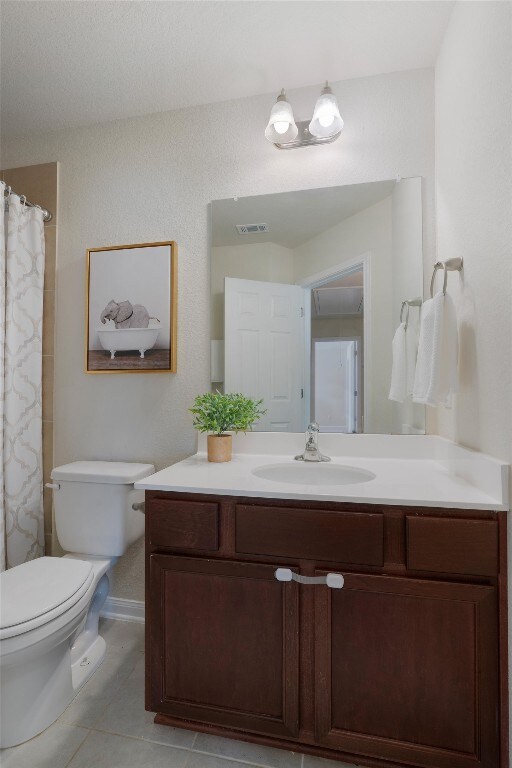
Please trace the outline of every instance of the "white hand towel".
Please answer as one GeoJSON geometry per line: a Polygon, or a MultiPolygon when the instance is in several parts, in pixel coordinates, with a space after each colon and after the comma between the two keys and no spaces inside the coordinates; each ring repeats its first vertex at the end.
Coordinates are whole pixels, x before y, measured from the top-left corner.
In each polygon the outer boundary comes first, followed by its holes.
{"type": "Polygon", "coordinates": [[[406,325],[402,322],[398,327],[395,333],[392,343],[392,369],[390,390],[388,398],[391,400],[402,403],[405,399],[407,395],[407,336],[406,325]]]}
{"type": "Polygon", "coordinates": [[[451,395],[457,390],[458,336],[456,313],[453,301],[449,295],[440,291],[432,298],[423,303],[422,310],[417,361],[413,392],[414,402],[435,406],[440,405],[451,407],[451,395]]]}
{"type": "Polygon", "coordinates": [[[388,398],[391,400],[402,403],[408,395],[412,395],[414,382],[418,340],[417,323],[400,323],[395,333],[392,344],[392,370],[390,390],[388,398]]]}
{"type": "Polygon", "coordinates": [[[416,312],[414,318],[411,318],[407,324],[406,335],[406,353],[407,357],[406,388],[406,395],[413,395],[418,347],[418,335],[420,324],[420,314],[416,312]]]}

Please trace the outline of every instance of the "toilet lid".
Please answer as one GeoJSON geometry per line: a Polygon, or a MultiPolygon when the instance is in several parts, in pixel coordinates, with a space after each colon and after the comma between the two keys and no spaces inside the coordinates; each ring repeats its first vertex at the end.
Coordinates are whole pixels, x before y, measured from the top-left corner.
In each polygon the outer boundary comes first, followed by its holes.
{"type": "Polygon", "coordinates": [[[58,608],[62,605],[62,611],[66,610],[74,603],[73,598],[79,599],[93,579],[92,566],[89,561],[67,558],[43,557],[12,568],[0,574],[0,631],[30,622],[31,626],[44,623],[44,615],[52,612],[52,618],[59,614],[58,608]],[[43,620],[39,622],[31,622],[39,617],[43,620]]]}
{"type": "Polygon", "coordinates": [[[88,482],[104,484],[121,484],[130,485],[154,473],[155,469],[154,465],[149,464],[106,461],[76,461],[71,463],[54,468],[51,473],[51,478],[56,481],[69,482],[88,482]]]}

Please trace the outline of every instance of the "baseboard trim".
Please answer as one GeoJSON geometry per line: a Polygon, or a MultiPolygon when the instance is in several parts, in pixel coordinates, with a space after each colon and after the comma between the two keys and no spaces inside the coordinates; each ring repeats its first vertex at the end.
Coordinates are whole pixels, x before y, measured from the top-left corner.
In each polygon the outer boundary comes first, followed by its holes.
{"type": "Polygon", "coordinates": [[[140,601],[109,596],[106,600],[100,615],[105,618],[115,619],[125,621],[129,621],[139,623],[144,623],[145,619],[145,603],[140,601]]]}

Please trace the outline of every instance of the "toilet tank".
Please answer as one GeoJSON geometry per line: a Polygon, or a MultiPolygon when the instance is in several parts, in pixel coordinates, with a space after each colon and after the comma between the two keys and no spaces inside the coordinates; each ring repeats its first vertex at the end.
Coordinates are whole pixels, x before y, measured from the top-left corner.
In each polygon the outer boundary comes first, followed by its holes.
{"type": "Polygon", "coordinates": [[[132,509],[133,503],[144,501],[144,491],[134,490],[133,483],[155,472],[155,467],[150,464],[100,461],[77,461],[53,469],[52,474],[56,532],[60,544],[64,550],[75,553],[109,557],[122,555],[130,545],[144,534],[144,512],[132,509]]]}

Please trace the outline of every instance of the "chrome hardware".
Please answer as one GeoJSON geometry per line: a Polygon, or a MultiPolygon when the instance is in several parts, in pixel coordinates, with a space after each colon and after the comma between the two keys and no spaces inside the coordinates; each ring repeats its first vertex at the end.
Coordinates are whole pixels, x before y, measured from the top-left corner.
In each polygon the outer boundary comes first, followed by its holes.
{"type": "Polygon", "coordinates": [[[318,446],[319,425],[315,422],[311,422],[308,426],[306,433],[306,444],[304,453],[296,456],[294,458],[299,461],[324,462],[331,461],[331,459],[320,452],[318,446]]]}
{"type": "Polygon", "coordinates": [[[443,294],[446,296],[448,271],[463,271],[463,259],[460,257],[455,257],[443,262],[440,261],[435,264],[430,287],[430,297],[433,298],[434,283],[437,271],[440,269],[444,269],[443,290],[443,294]]]}
{"type": "Polygon", "coordinates": [[[45,484],[45,487],[49,489],[55,490],[59,490],[60,488],[60,483],[50,483],[50,482],[45,484]]]}
{"type": "MultiPolygon", "coordinates": [[[[20,195],[20,201],[24,207],[32,208],[36,208],[42,211],[43,216],[43,220],[46,224],[54,218],[51,212],[43,208],[39,205],[28,201],[25,195],[20,195]]],[[[4,185],[4,210],[8,210],[8,197],[12,194],[16,194],[9,185],[4,185]]]]}
{"type": "Polygon", "coordinates": [[[294,572],[290,569],[284,568],[277,568],[275,572],[275,578],[281,582],[286,582],[295,581],[299,583],[308,585],[312,584],[325,585],[332,589],[341,589],[344,585],[344,578],[342,574],[334,573],[329,573],[325,576],[311,577],[301,575],[294,572]]]}
{"type": "Polygon", "coordinates": [[[298,134],[296,138],[290,141],[282,143],[275,142],[274,146],[281,150],[288,150],[308,146],[332,143],[338,139],[341,134],[341,130],[331,136],[318,138],[312,135],[309,131],[309,120],[303,121],[295,121],[298,129],[298,134]]]}
{"type": "Polygon", "coordinates": [[[404,322],[403,321],[403,316],[404,308],[406,308],[405,325],[406,330],[408,326],[409,314],[409,309],[411,306],[416,307],[421,307],[423,303],[421,297],[411,299],[407,299],[402,302],[400,316],[400,323],[404,322]]]}
{"type": "Polygon", "coordinates": [[[132,504],[132,510],[135,511],[139,511],[145,514],[145,502],[137,502],[132,504]]]}

